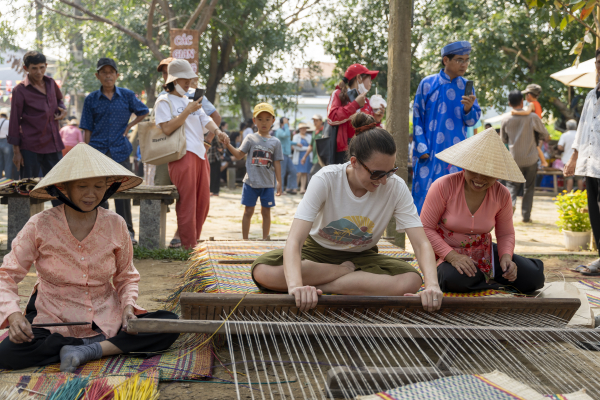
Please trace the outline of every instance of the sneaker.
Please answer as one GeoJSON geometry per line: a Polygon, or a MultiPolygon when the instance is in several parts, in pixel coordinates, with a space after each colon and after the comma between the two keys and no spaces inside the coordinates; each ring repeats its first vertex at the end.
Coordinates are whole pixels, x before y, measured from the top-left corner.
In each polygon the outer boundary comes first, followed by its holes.
{"type": "Polygon", "coordinates": [[[132,245],[138,245],[138,243],[136,239],[135,238],[135,234],[132,232],[130,232],[131,242],[132,240],[132,245]]]}
{"type": "Polygon", "coordinates": [[[291,195],[295,195],[298,193],[295,190],[291,189],[290,189],[286,191],[286,193],[291,195]]]}

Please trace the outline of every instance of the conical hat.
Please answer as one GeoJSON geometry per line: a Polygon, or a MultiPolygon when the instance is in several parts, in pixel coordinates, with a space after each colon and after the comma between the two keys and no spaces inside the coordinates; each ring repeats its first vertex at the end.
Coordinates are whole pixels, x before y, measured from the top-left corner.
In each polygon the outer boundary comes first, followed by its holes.
{"type": "Polygon", "coordinates": [[[490,128],[452,146],[436,155],[437,158],[443,161],[469,171],[496,178],[519,183],[525,182],[525,178],[516,163],[513,157],[505,146],[494,128],[490,128]]]}
{"type": "MultiPolygon", "coordinates": [[[[52,185],[60,186],[62,183],[79,180],[97,177],[105,177],[109,178],[109,185],[115,181],[123,181],[118,192],[133,188],[141,184],[143,180],[124,167],[92,147],[84,143],[79,143],[70,150],[48,173],[36,186],[29,194],[32,197],[42,199],[55,199],[46,192],[45,188],[52,185]]],[[[66,192],[60,187],[58,188],[66,195],[66,192]]]]}

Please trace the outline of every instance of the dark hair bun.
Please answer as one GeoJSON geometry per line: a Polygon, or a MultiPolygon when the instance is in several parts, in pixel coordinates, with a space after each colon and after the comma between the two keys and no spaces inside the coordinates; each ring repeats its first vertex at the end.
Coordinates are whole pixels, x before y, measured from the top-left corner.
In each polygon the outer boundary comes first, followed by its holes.
{"type": "Polygon", "coordinates": [[[370,125],[376,124],[376,121],[373,116],[366,114],[362,112],[358,112],[351,117],[351,123],[356,132],[357,135],[365,131],[365,130],[358,128],[364,127],[370,125]]]}

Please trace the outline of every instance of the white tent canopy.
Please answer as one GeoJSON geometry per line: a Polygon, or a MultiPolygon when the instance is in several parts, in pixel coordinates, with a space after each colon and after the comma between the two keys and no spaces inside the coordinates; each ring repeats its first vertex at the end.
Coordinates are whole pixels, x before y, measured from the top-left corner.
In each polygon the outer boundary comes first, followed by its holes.
{"type": "Polygon", "coordinates": [[[571,67],[550,75],[550,77],[559,81],[568,86],[590,88],[594,88],[596,85],[596,77],[595,58],[579,64],[577,67],[571,67]]]}

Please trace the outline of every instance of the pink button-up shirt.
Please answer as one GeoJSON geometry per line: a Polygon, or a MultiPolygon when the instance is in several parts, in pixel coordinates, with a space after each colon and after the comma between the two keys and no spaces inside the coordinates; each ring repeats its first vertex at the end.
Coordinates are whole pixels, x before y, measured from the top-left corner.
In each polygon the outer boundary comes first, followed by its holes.
{"type": "Polygon", "coordinates": [[[77,126],[73,125],[67,125],[62,128],[59,132],[64,145],[67,147],[73,147],[79,143],[84,141],[81,130],[77,126]]]}
{"type": "MultiPolygon", "coordinates": [[[[135,304],[138,294],[138,283],[141,277],[133,264],[133,248],[125,221],[114,212],[99,207],[95,225],[87,237],[80,242],[71,233],[66,218],[63,204],[33,216],[19,233],[12,243],[12,251],[5,256],[0,271],[0,330],[8,325],[8,316],[20,310],[17,284],[25,277],[34,262],[38,277],[34,290],[38,293],[35,305],[38,312],[33,323],[95,322],[106,337],[114,337],[121,327],[123,309],[128,305],[134,306],[136,314],[147,312],[135,304]]],[[[91,324],[86,326],[56,327],[45,328],[54,333],[59,333],[65,336],[82,338],[98,335],[91,328],[91,324]]]]}
{"type": "Polygon", "coordinates": [[[483,201],[478,210],[473,214],[469,211],[464,192],[464,171],[439,178],[433,183],[428,192],[421,213],[421,219],[426,234],[438,258],[438,265],[443,262],[446,256],[453,250],[472,257],[484,274],[488,272],[493,278],[493,263],[491,251],[491,237],[490,233],[495,227],[495,232],[499,257],[505,254],[513,255],[515,244],[515,235],[512,217],[512,204],[509,190],[498,182],[489,188],[483,201]]]}

